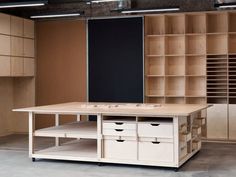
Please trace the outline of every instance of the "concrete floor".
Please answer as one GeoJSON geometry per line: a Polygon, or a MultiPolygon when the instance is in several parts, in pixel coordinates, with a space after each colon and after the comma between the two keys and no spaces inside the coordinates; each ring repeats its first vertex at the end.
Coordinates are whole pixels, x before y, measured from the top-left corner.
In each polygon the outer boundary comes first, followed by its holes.
{"type": "MultiPolygon", "coordinates": [[[[236,177],[236,144],[204,143],[202,150],[187,163],[176,173],[172,169],[151,167],[135,166],[121,165],[107,164],[101,167],[94,163],[71,162],[65,161],[38,160],[34,163],[28,158],[27,145],[27,136],[9,136],[4,138],[0,138],[0,177],[51,177],[103,177],[129,177],[133,176],[138,177],[236,177]]],[[[49,139],[38,139],[37,146],[39,149],[47,147],[46,143],[54,143],[49,139]]]]}

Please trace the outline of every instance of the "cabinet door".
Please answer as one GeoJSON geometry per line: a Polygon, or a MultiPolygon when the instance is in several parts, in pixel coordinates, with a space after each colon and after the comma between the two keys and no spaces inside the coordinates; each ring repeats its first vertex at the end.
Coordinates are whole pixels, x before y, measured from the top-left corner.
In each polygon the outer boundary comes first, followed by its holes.
{"type": "Polygon", "coordinates": [[[10,63],[10,57],[6,56],[0,56],[0,76],[10,76],[10,67],[11,69],[10,65],[11,61],[10,63]]]}
{"type": "Polygon", "coordinates": [[[23,72],[24,65],[23,67],[24,63],[24,59],[20,57],[11,57],[11,75],[14,76],[23,76],[24,70],[23,72]]]}
{"type": "Polygon", "coordinates": [[[23,56],[23,38],[19,37],[11,37],[11,54],[12,56],[16,56],[20,57],[18,56],[23,56]]]}
{"type": "Polygon", "coordinates": [[[10,32],[10,15],[8,15],[0,13],[0,33],[3,34],[8,34],[9,36],[10,32]]]}
{"type": "Polygon", "coordinates": [[[24,37],[30,38],[34,38],[34,21],[26,19],[24,19],[24,37]]]}
{"type": "Polygon", "coordinates": [[[229,139],[232,140],[236,140],[236,104],[230,104],[229,107],[229,139]]]}
{"type": "Polygon", "coordinates": [[[0,35],[0,55],[10,55],[10,45],[11,47],[10,42],[10,37],[5,35],[0,35]]]}
{"type": "Polygon", "coordinates": [[[35,57],[35,51],[34,44],[34,40],[30,39],[24,39],[24,56],[27,57],[35,57]]]}
{"type": "Polygon", "coordinates": [[[11,35],[18,36],[24,37],[23,36],[23,18],[12,16],[11,17],[11,35]]]}
{"type": "Polygon", "coordinates": [[[35,74],[35,60],[32,58],[24,58],[24,76],[34,76],[35,74]]]}
{"type": "Polygon", "coordinates": [[[216,104],[209,108],[207,110],[207,138],[212,139],[227,139],[227,134],[228,130],[227,125],[228,124],[227,120],[227,116],[228,108],[227,104],[216,104]]]}

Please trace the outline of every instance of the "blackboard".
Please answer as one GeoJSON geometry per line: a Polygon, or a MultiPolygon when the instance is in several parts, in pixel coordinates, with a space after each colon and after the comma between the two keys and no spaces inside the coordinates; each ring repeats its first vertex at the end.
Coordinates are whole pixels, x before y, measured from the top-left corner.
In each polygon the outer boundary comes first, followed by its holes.
{"type": "Polygon", "coordinates": [[[89,102],[118,102],[143,103],[143,38],[143,20],[140,16],[134,18],[104,19],[96,19],[88,21],[88,80],[89,102]]]}

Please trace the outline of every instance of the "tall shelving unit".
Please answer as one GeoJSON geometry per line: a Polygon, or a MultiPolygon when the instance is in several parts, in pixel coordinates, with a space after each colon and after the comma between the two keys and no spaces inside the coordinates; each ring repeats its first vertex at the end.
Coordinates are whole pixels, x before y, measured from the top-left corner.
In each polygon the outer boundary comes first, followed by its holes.
{"type": "Polygon", "coordinates": [[[145,102],[158,103],[183,103],[194,104],[205,103],[214,104],[214,107],[210,108],[207,114],[207,138],[221,140],[236,140],[236,120],[235,116],[236,102],[236,13],[232,11],[214,12],[182,13],[155,15],[149,15],[145,16],[145,40],[147,45],[145,47],[145,61],[150,64],[145,66],[146,78],[145,90],[146,88],[145,102]],[[147,94],[150,90],[154,93],[157,88],[162,94],[147,94]],[[150,53],[150,47],[155,52],[150,53]],[[156,41],[150,43],[150,39],[156,41]],[[156,85],[152,84],[155,79],[156,85]],[[152,75],[149,73],[157,73],[152,75]],[[157,57],[162,60],[157,60],[157,57]]]}

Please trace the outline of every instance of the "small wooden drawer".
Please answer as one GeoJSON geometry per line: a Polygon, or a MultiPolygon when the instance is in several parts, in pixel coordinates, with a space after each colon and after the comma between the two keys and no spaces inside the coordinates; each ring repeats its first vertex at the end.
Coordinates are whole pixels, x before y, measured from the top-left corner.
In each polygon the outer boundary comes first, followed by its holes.
{"type": "Polygon", "coordinates": [[[134,123],[130,123],[122,122],[116,121],[118,122],[104,122],[103,125],[103,129],[126,129],[135,130],[136,128],[136,124],[134,123]]]}
{"type": "Polygon", "coordinates": [[[180,141],[185,142],[187,142],[191,140],[192,138],[192,134],[190,133],[181,133],[180,136],[180,141]]]}
{"type": "Polygon", "coordinates": [[[182,159],[186,156],[188,152],[187,151],[187,146],[185,146],[181,148],[180,151],[180,159],[182,159]]]}
{"type": "Polygon", "coordinates": [[[122,139],[115,139],[117,140],[111,139],[105,139],[104,142],[104,152],[103,157],[109,159],[116,159],[133,160],[137,160],[137,142],[135,141],[126,140],[122,139]]]}
{"type": "Polygon", "coordinates": [[[192,128],[192,131],[193,135],[200,135],[201,133],[201,127],[196,126],[192,128]]]}
{"type": "Polygon", "coordinates": [[[116,128],[118,129],[103,129],[103,135],[107,136],[105,135],[107,135],[110,136],[108,135],[113,136],[136,136],[136,130],[132,130],[124,129],[116,128]]]}
{"type": "Polygon", "coordinates": [[[141,137],[149,137],[166,138],[173,138],[173,124],[171,123],[139,123],[138,126],[138,136],[141,137]]]}
{"type": "Polygon", "coordinates": [[[193,151],[201,149],[201,141],[200,140],[198,141],[193,141],[192,144],[192,149],[193,151]]]}
{"type": "Polygon", "coordinates": [[[139,156],[139,160],[141,161],[166,162],[173,162],[174,156],[174,148],[173,143],[157,142],[141,142],[140,140],[139,145],[139,150],[138,154],[139,156]]]}

